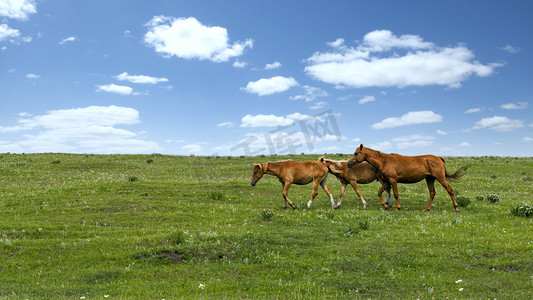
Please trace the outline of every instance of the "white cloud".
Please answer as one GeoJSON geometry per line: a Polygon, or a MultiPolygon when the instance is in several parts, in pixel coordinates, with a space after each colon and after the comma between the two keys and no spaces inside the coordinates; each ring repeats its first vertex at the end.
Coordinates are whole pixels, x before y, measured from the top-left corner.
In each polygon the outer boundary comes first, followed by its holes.
{"type": "Polygon", "coordinates": [[[436,131],[437,134],[441,135],[445,135],[449,134],[445,131],[439,129],[439,130],[436,131]]]}
{"type": "Polygon", "coordinates": [[[241,123],[240,127],[270,127],[287,126],[292,125],[296,121],[310,120],[312,118],[319,118],[297,112],[288,115],[284,117],[282,116],[270,115],[266,115],[262,114],[254,115],[248,114],[241,119],[241,123]]]}
{"type": "Polygon", "coordinates": [[[202,151],[203,150],[202,145],[196,144],[190,144],[180,147],[190,153],[198,153],[202,151]]]}
{"type": "Polygon", "coordinates": [[[105,92],[114,93],[122,95],[131,95],[133,92],[133,88],[132,88],[128,86],[123,86],[112,84],[106,84],[108,85],[103,85],[97,86],[96,92],[105,92]]]}
{"type": "Polygon", "coordinates": [[[305,100],[306,102],[310,102],[314,100],[318,97],[325,97],[329,95],[327,92],[319,88],[306,85],[305,84],[302,88],[305,90],[305,94],[294,96],[289,97],[290,100],[305,100]]]}
{"type": "Polygon", "coordinates": [[[23,21],[28,19],[29,15],[36,13],[35,1],[31,0],[2,0],[0,3],[0,16],[23,21]]]}
{"type": "Polygon", "coordinates": [[[292,125],[295,120],[287,117],[271,115],[262,115],[264,114],[254,115],[248,114],[242,118],[240,127],[270,127],[285,126],[292,125]]]}
{"type": "Polygon", "coordinates": [[[257,81],[253,82],[249,82],[246,87],[242,88],[241,89],[249,93],[255,93],[260,96],[269,95],[286,91],[292,87],[298,85],[297,81],[292,77],[288,77],[277,76],[267,79],[261,79],[257,81]]]}
{"type": "Polygon", "coordinates": [[[7,24],[0,24],[0,41],[6,40],[9,39],[15,39],[19,37],[21,35],[20,34],[19,30],[10,28],[7,24]]]}
{"type": "Polygon", "coordinates": [[[238,68],[243,68],[248,65],[246,64],[248,63],[240,61],[236,60],[233,65],[233,67],[238,68]]]}
{"type": "Polygon", "coordinates": [[[224,122],[217,124],[217,127],[227,127],[229,128],[234,126],[234,123],[232,122],[224,122]]]}
{"type": "Polygon", "coordinates": [[[479,108],[473,108],[466,110],[465,113],[466,114],[476,113],[481,111],[481,109],[479,108]]]}
{"type": "Polygon", "coordinates": [[[37,79],[41,77],[41,75],[33,74],[34,73],[30,73],[24,76],[28,79],[37,79]]]}
{"type": "Polygon", "coordinates": [[[431,136],[415,134],[416,135],[403,136],[395,138],[392,141],[397,143],[397,148],[402,149],[404,149],[414,147],[425,147],[430,146],[434,144],[433,140],[435,140],[435,137],[431,136]]]}
{"type": "Polygon", "coordinates": [[[369,145],[370,148],[381,151],[384,151],[391,148],[392,147],[392,143],[388,141],[384,141],[386,142],[380,142],[372,144],[369,145]]]}
{"type": "Polygon", "coordinates": [[[528,107],[528,103],[526,102],[519,102],[515,103],[507,103],[500,106],[503,109],[508,109],[512,110],[525,109],[528,107]]]}
{"type": "Polygon", "coordinates": [[[423,124],[441,122],[443,118],[441,115],[437,114],[432,111],[416,111],[414,112],[409,112],[405,114],[400,117],[393,117],[387,118],[380,122],[372,125],[372,128],[376,129],[380,129],[391,128],[416,124],[423,124]]]}
{"type": "Polygon", "coordinates": [[[18,121],[18,125],[10,127],[0,127],[0,132],[26,131],[25,140],[11,145],[16,145],[25,151],[34,152],[65,152],[88,153],[100,153],[104,154],[115,153],[152,153],[161,150],[155,142],[140,139],[136,133],[116,127],[118,125],[128,125],[135,124],[140,122],[138,111],[132,108],[112,106],[90,106],[83,108],[67,109],[50,111],[43,115],[23,118],[18,121]]]}
{"type": "Polygon", "coordinates": [[[533,138],[531,137],[525,137],[521,140],[524,142],[533,142],[533,138]]]}
{"type": "Polygon", "coordinates": [[[359,100],[359,104],[364,104],[370,102],[376,101],[376,100],[374,96],[365,96],[359,100]]]}
{"type": "Polygon", "coordinates": [[[457,146],[461,147],[471,147],[471,144],[467,142],[463,142],[457,146]]]}
{"type": "Polygon", "coordinates": [[[334,48],[331,52],[315,53],[307,60],[309,64],[305,69],[306,73],[313,78],[335,85],[361,88],[368,87],[395,87],[437,85],[443,85],[456,88],[461,86],[461,82],[473,75],[484,77],[493,73],[494,69],[503,64],[492,64],[484,65],[474,59],[474,55],[472,51],[461,45],[453,48],[447,47],[443,48],[437,47],[432,42],[425,42],[421,37],[414,35],[395,36],[390,31],[382,30],[368,33],[357,48],[346,47],[341,39],[328,44],[334,48]]]}
{"type": "Polygon", "coordinates": [[[230,45],[228,34],[226,28],[215,26],[210,27],[202,24],[195,17],[183,18],[176,18],[164,16],[155,16],[146,24],[148,31],[144,37],[144,42],[150,46],[155,48],[155,51],[169,57],[176,56],[180,58],[189,59],[209,60],[215,62],[223,62],[227,61],[232,57],[236,57],[242,55],[245,49],[253,47],[253,42],[250,38],[244,42],[236,42],[230,45]]]}
{"type": "Polygon", "coordinates": [[[128,81],[132,83],[141,84],[156,84],[162,82],[168,82],[168,78],[161,78],[143,75],[130,75],[126,72],[124,72],[114,77],[117,79],[121,81],[128,81]]]}
{"type": "Polygon", "coordinates": [[[308,107],[310,108],[308,109],[315,110],[316,110],[324,108],[327,104],[327,102],[321,101],[317,102],[313,105],[308,107]]]}
{"type": "Polygon", "coordinates": [[[495,116],[488,118],[484,118],[477,122],[473,129],[478,129],[487,128],[496,131],[502,132],[511,131],[520,128],[524,127],[524,120],[513,120],[506,117],[500,116],[495,116]]]}
{"type": "Polygon", "coordinates": [[[68,37],[64,39],[59,42],[60,45],[63,45],[68,42],[73,42],[79,40],[75,37],[68,37]]]}
{"type": "Polygon", "coordinates": [[[283,65],[279,62],[277,61],[271,64],[267,64],[266,63],[265,70],[272,70],[280,68],[283,65]]]}
{"type": "Polygon", "coordinates": [[[521,49],[520,48],[509,45],[507,45],[503,47],[502,46],[501,50],[508,52],[512,54],[515,54],[521,51],[521,49]]]}

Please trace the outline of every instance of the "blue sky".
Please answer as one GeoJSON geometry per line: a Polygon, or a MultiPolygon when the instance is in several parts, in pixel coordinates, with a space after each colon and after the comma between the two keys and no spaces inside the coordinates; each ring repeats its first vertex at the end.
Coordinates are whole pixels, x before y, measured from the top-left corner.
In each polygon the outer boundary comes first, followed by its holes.
{"type": "Polygon", "coordinates": [[[352,153],[359,144],[383,151],[412,155],[428,153],[449,156],[533,156],[533,119],[532,114],[533,70],[533,2],[527,1],[148,1],[0,0],[0,153],[66,152],[71,153],[158,153],[188,155],[243,155],[305,153],[352,153]]]}

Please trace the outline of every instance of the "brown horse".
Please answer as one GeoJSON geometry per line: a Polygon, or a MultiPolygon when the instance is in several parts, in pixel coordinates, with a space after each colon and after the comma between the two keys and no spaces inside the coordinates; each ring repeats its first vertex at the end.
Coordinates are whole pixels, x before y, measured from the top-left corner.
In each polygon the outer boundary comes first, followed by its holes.
{"type": "MultiPolygon", "coordinates": [[[[350,184],[353,188],[360,199],[364,209],[367,209],[367,203],[364,199],[358,186],[358,183],[363,184],[367,184],[377,180],[383,183],[382,181],[378,179],[378,174],[375,168],[367,162],[363,162],[348,169],[346,161],[339,161],[328,159],[322,157],[318,160],[324,162],[328,166],[329,172],[338,178],[341,183],[341,189],[338,203],[336,204],[335,209],[339,208],[342,202],[342,198],[345,192],[347,185],[350,184]]],[[[387,190],[386,201],[390,206],[390,185],[387,190]]]]}
{"type": "MultiPolygon", "coordinates": [[[[396,210],[400,210],[399,194],[397,187],[397,183],[415,183],[425,179],[429,190],[430,199],[424,211],[429,211],[436,193],[434,186],[435,179],[441,183],[450,196],[454,207],[455,211],[459,212],[458,206],[452,189],[446,180],[446,178],[456,179],[462,176],[464,167],[461,167],[453,174],[448,173],[445,168],[445,162],[443,158],[431,155],[413,156],[404,156],[397,154],[387,154],[365,147],[361,144],[347,162],[347,166],[351,168],[356,164],[364,161],[368,162],[378,170],[379,175],[383,177],[392,187],[397,205],[396,210]]],[[[386,208],[388,207],[382,199],[383,185],[378,192],[381,204],[386,208]]]]}
{"type": "Polygon", "coordinates": [[[251,185],[254,186],[262,178],[263,174],[268,174],[276,176],[283,185],[283,196],[285,200],[285,208],[288,204],[294,209],[296,209],[296,205],[288,198],[288,190],[291,184],[305,185],[313,182],[313,187],[311,197],[307,204],[307,208],[310,208],[312,202],[318,193],[318,186],[320,185],[329,196],[333,210],[335,207],[335,203],[331,191],[327,185],[326,180],[328,173],[328,168],[325,163],[318,161],[297,162],[290,160],[285,161],[269,162],[258,164],[254,164],[254,168],[251,180],[251,185]]]}

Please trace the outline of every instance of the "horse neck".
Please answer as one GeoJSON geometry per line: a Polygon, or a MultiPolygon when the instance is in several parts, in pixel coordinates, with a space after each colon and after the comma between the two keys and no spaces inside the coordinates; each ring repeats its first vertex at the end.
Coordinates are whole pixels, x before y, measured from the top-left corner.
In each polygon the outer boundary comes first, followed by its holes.
{"type": "Polygon", "coordinates": [[[366,156],[366,161],[376,168],[378,170],[382,168],[384,160],[384,154],[379,151],[366,149],[365,158],[366,156]]]}
{"type": "Polygon", "coordinates": [[[279,172],[280,166],[281,165],[275,162],[266,162],[268,163],[264,163],[263,166],[264,173],[277,176],[279,172]]]}

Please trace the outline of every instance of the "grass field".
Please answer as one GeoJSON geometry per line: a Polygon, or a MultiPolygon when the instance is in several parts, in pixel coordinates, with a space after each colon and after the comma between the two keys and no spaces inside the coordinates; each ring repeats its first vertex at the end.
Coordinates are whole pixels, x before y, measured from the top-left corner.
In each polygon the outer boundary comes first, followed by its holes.
{"type": "MultiPolygon", "coordinates": [[[[302,210],[309,198],[311,186],[292,186],[288,194],[299,209],[284,209],[280,183],[268,174],[254,187],[249,186],[253,162],[275,161],[289,158],[300,161],[317,159],[318,155],[259,157],[192,157],[142,155],[0,154],[0,298],[56,298],[85,299],[122,298],[160,299],[193,298],[280,298],[284,299],[369,298],[443,299],[447,298],[526,299],[533,295],[533,218],[512,215],[509,210],[523,203],[533,205],[533,158],[480,157],[476,158],[446,158],[447,169],[453,172],[461,165],[467,166],[467,175],[461,180],[450,184],[467,205],[457,215],[445,190],[439,184],[431,212],[423,213],[429,195],[425,183],[399,186],[402,211],[382,210],[377,197],[378,183],[359,186],[369,205],[365,212],[353,189],[347,189],[342,208],[333,212],[325,194],[321,189],[310,210],[302,210]]],[[[328,184],[337,198],[341,184],[330,174],[328,184]]],[[[348,159],[350,155],[326,155],[334,159],[348,159]]]]}

